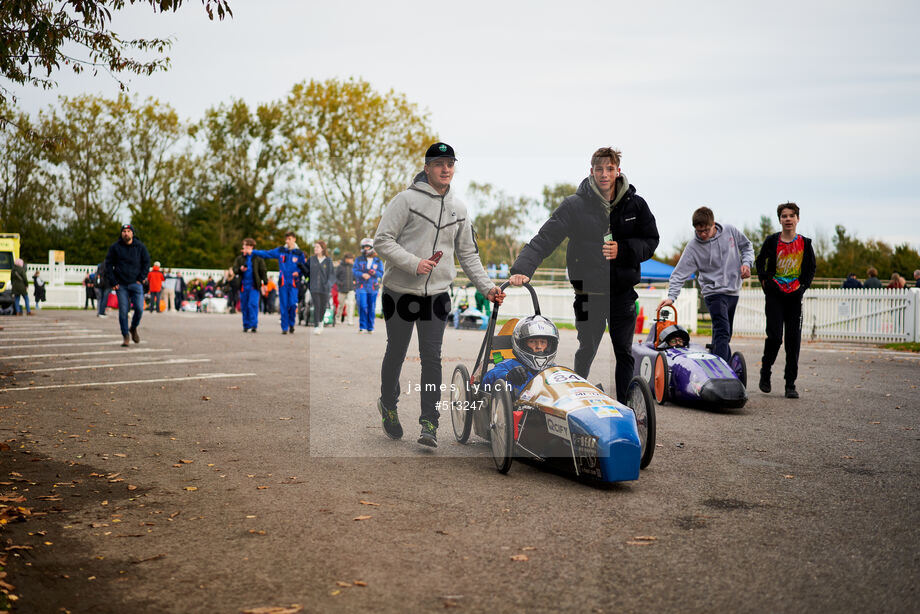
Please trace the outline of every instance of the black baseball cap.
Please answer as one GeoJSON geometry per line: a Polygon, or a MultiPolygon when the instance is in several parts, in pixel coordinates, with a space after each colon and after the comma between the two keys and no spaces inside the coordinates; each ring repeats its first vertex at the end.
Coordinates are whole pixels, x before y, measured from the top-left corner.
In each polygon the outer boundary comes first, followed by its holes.
{"type": "Polygon", "coordinates": [[[431,145],[427,150],[425,154],[425,162],[427,163],[434,159],[446,157],[455,160],[457,159],[453,148],[447,144],[442,142],[438,142],[431,145]]]}
{"type": "Polygon", "coordinates": [[[134,233],[136,234],[134,227],[130,224],[123,224],[121,228],[121,232],[122,231],[126,229],[129,229],[134,233]]]}

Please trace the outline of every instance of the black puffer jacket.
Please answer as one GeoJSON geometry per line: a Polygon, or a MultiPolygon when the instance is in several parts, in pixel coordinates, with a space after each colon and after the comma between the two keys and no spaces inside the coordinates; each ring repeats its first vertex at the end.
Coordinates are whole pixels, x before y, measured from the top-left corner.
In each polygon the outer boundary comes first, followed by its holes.
{"type": "MultiPolygon", "coordinates": [[[[605,293],[617,294],[633,288],[640,281],[640,263],[651,258],[659,243],[659,235],[655,219],[644,199],[636,194],[634,186],[628,185],[626,193],[615,204],[608,219],[603,204],[590,186],[588,178],[584,178],[574,195],[567,197],[531,241],[525,245],[511,269],[511,274],[524,274],[530,278],[542,262],[565,238],[569,238],[566,255],[566,262],[569,279],[576,292],[605,293]],[[604,258],[602,250],[608,227],[618,245],[618,257],[609,261],[604,258]]],[[[625,188],[619,183],[618,191],[625,188]]]]}

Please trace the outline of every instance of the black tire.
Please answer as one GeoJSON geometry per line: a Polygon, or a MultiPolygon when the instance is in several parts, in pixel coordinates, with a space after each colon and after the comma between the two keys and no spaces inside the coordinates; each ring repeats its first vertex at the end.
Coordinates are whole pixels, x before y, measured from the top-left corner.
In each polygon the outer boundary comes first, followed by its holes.
{"type": "Polygon", "coordinates": [[[735,352],[730,356],[729,365],[735,373],[738,378],[741,382],[743,386],[747,389],[747,370],[745,358],[740,352],[735,352]]]}
{"type": "Polygon", "coordinates": [[[509,389],[510,385],[503,380],[497,380],[493,385],[493,392],[490,413],[489,439],[492,456],[497,469],[501,473],[507,473],[510,469],[513,457],[513,404],[509,389]]]}
{"type": "Polygon", "coordinates": [[[670,369],[667,357],[664,352],[658,352],[653,369],[652,381],[654,385],[653,391],[654,397],[658,404],[664,405],[669,399],[670,393],[670,369]]]}
{"type": "Polygon", "coordinates": [[[450,397],[450,414],[455,438],[459,443],[464,444],[468,441],[472,425],[471,392],[469,388],[469,373],[464,365],[460,364],[455,367],[451,378],[450,397]]]}
{"type": "Polygon", "coordinates": [[[632,379],[627,389],[626,405],[635,412],[641,447],[640,469],[646,468],[650,463],[654,454],[656,435],[656,426],[655,405],[650,388],[644,379],[637,376],[632,379]]]}

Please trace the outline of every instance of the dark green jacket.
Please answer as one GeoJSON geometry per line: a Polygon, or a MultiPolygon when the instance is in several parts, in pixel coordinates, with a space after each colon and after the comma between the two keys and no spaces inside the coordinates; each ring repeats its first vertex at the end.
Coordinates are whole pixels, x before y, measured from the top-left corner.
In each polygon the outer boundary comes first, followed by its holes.
{"type": "Polygon", "coordinates": [[[28,292],[28,279],[26,270],[24,266],[18,266],[14,264],[11,273],[11,290],[13,294],[25,296],[28,292]]]}
{"type": "MultiPolygon", "coordinates": [[[[267,269],[264,261],[260,256],[252,255],[253,280],[258,282],[259,287],[268,283],[267,269]]],[[[246,258],[242,253],[235,259],[233,267],[234,274],[238,276],[242,282],[244,272],[242,271],[246,258]]]]}

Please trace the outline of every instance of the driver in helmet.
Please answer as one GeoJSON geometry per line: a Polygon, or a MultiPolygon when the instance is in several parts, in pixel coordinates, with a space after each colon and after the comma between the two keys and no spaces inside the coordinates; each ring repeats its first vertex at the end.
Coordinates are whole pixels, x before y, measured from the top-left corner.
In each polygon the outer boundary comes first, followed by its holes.
{"type": "Polygon", "coordinates": [[[659,336],[659,343],[656,349],[661,350],[677,347],[688,347],[690,340],[689,332],[682,326],[674,324],[667,327],[662,330],[659,336]]]}
{"type": "Polygon", "coordinates": [[[517,399],[523,388],[537,373],[554,364],[558,347],[559,335],[556,326],[547,318],[541,315],[533,315],[522,319],[516,325],[512,334],[512,348],[515,358],[502,361],[488,371],[483,379],[484,390],[488,391],[497,380],[502,379],[512,385],[512,398],[517,399]]]}

